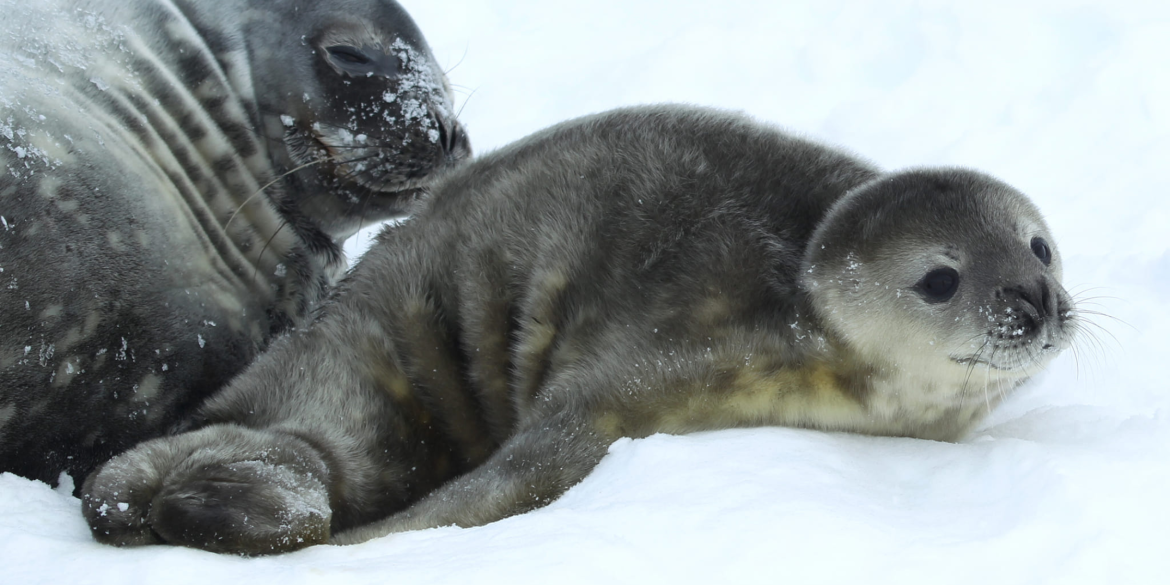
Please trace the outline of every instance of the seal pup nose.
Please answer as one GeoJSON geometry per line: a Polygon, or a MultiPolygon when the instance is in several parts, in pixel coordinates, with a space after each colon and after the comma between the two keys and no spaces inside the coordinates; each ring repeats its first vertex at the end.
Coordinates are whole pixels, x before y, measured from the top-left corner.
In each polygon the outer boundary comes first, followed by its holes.
{"type": "Polygon", "coordinates": [[[1016,286],[1006,291],[1017,299],[1019,308],[1038,325],[1049,318],[1056,315],[1058,303],[1056,292],[1049,284],[1046,278],[1042,277],[1035,282],[1025,285],[1016,286]]]}

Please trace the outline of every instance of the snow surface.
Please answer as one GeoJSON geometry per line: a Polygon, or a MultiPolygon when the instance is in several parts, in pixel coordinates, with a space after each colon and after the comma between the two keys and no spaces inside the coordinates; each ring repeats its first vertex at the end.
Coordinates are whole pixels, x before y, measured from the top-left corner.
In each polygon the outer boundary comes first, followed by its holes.
{"type": "Polygon", "coordinates": [[[548,583],[1164,583],[1170,581],[1170,393],[1163,368],[1170,360],[1170,196],[1165,169],[1170,161],[1170,3],[1053,1],[965,2],[602,0],[564,4],[540,0],[404,0],[462,94],[457,100],[476,150],[483,152],[566,118],[628,104],[673,101],[740,109],[804,135],[849,148],[887,168],[952,163],[987,170],[1030,194],[1047,216],[1065,260],[1065,282],[1096,325],[1041,378],[1012,398],[969,438],[957,444],[771,428],[619,441],[591,476],[549,507],[476,529],[444,528],[397,535],[350,547],[318,547],[274,558],[245,559],[171,547],[117,549],[93,543],[71,495],[10,475],[0,476],[0,579],[5,583],[548,583]]]}

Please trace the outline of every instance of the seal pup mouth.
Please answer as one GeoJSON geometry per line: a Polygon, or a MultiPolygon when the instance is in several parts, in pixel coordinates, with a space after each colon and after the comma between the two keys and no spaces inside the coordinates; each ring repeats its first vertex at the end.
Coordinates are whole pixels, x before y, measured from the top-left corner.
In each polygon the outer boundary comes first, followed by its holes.
{"type": "Polygon", "coordinates": [[[995,312],[990,306],[984,308],[991,325],[984,333],[983,342],[972,355],[950,355],[950,359],[958,364],[969,366],[977,364],[1001,371],[1012,371],[1032,368],[1039,369],[1070,346],[1076,317],[1070,298],[1060,285],[1042,281],[1031,291],[1018,287],[997,291],[996,299],[1007,304],[995,312]]]}

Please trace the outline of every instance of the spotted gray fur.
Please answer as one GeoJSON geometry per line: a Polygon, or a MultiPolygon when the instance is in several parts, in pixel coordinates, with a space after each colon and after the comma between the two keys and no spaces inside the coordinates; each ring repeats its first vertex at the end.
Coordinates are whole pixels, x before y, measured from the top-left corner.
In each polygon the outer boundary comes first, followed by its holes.
{"type": "Polygon", "coordinates": [[[994,178],[964,169],[920,169],[887,174],[852,156],[731,114],[696,108],[661,106],[621,110],[568,122],[501,149],[440,180],[424,210],[400,228],[383,234],[312,328],[284,337],[202,410],[198,431],[146,443],[108,463],[86,481],[83,510],[97,540],[122,546],[162,542],[251,554],[278,552],[326,541],[350,543],[397,531],[446,525],[473,526],[542,506],[585,477],[616,438],[760,425],[779,425],[947,440],[958,439],[1005,395],[1067,347],[1077,318],[1060,280],[1060,257],[1040,214],[1022,194],[994,178]]]}
{"type": "Polygon", "coordinates": [[[53,482],[63,470],[80,480],[98,463],[137,442],[167,432],[247,364],[276,333],[303,323],[345,267],[339,244],[363,224],[403,214],[433,173],[469,155],[466,135],[453,114],[446,80],[411,18],[392,0],[342,0],[315,3],[281,0],[0,0],[0,181],[0,470],[53,482]]]}

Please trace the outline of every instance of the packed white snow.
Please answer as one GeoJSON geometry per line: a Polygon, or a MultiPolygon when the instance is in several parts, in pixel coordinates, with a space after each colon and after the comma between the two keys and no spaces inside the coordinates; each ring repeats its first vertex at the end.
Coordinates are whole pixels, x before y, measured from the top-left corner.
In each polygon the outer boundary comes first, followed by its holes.
{"type": "Polygon", "coordinates": [[[737,109],[807,136],[848,148],[886,168],[942,164],[974,167],[999,176],[1029,194],[1046,214],[1064,259],[1065,283],[1095,325],[1039,379],[1013,397],[970,437],[957,444],[771,428],[619,441],[592,475],[547,508],[475,529],[444,528],[397,535],[350,547],[317,547],[280,557],[247,559],[172,547],[118,549],[93,543],[70,492],[9,475],[0,476],[0,578],[6,583],[590,583],[1164,583],[1170,571],[1170,354],[1170,75],[1170,3],[1072,0],[979,2],[600,0],[567,4],[542,0],[404,0],[453,81],[473,145],[480,153],[567,118],[622,105],[653,102],[687,102],[737,109]]]}

